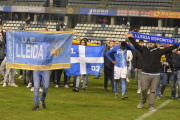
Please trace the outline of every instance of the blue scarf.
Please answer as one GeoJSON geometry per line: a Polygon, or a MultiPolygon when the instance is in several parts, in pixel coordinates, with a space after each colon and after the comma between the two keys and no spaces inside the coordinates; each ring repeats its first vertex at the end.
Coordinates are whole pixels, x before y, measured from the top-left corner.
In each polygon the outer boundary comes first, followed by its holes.
{"type": "Polygon", "coordinates": [[[131,34],[132,33],[132,34],[134,38],[134,39],[145,40],[155,42],[164,43],[169,44],[180,45],[180,43],[178,43],[178,39],[172,38],[163,37],[159,36],[150,35],[144,34],[133,32],[129,32],[128,34],[131,34]]]}

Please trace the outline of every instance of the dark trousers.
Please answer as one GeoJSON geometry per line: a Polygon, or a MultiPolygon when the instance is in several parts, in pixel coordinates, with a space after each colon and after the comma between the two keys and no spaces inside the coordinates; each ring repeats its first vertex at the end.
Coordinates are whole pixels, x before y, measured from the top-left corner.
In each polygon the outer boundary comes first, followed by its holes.
{"type": "Polygon", "coordinates": [[[55,70],[52,70],[50,76],[50,80],[53,84],[55,81],[55,70]]]}
{"type": "MultiPolygon", "coordinates": [[[[60,85],[60,81],[62,73],[64,69],[59,69],[55,71],[55,78],[57,81],[57,85],[60,85]]],[[[64,70],[64,85],[68,84],[67,83],[68,76],[66,74],[64,70]]]]}
{"type": "Polygon", "coordinates": [[[20,75],[23,75],[23,70],[20,70],[20,75]]]}
{"type": "Polygon", "coordinates": [[[108,79],[112,80],[111,81],[112,90],[114,90],[114,68],[112,67],[113,68],[109,68],[105,66],[104,67],[104,87],[107,88],[108,83],[108,79]]]}
{"type": "Polygon", "coordinates": [[[135,79],[135,72],[133,67],[133,63],[131,66],[132,66],[131,71],[131,78],[134,79],[135,79]]]}

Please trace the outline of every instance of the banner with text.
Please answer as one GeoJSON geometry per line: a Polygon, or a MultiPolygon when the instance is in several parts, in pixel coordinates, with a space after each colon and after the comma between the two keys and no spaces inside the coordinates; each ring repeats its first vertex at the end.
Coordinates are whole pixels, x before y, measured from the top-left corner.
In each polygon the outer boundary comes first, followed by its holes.
{"type": "Polygon", "coordinates": [[[11,12],[11,6],[4,6],[0,5],[0,12],[11,12]]]}
{"type": "Polygon", "coordinates": [[[162,43],[171,44],[180,45],[180,43],[178,43],[178,39],[173,38],[169,38],[158,36],[143,34],[134,32],[130,32],[125,36],[128,37],[133,37],[135,39],[145,40],[149,41],[162,43]]]}
{"type": "Polygon", "coordinates": [[[24,12],[37,13],[44,13],[45,11],[45,7],[40,7],[26,6],[12,6],[12,10],[10,11],[15,12],[24,12]]]}
{"type": "Polygon", "coordinates": [[[151,17],[158,18],[175,18],[180,19],[180,12],[176,12],[162,11],[151,11],[151,17]]]}
{"type": "Polygon", "coordinates": [[[6,67],[9,68],[21,69],[34,70],[50,70],[57,69],[70,68],[70,63],[71,49],[73,37],[73,34],[55,34],[31,32],[17,31],[10,31],[6,33],[7,43],[6,42],[7,47],[7,51],[6,58],[7,56],[6,67]]]}
{"type": "Polygon", "coordinates": [[[109,9],[92,9],[84,8],[80,8],[80,13],[78,14],[85,15],[97,15],[110,16],[117,16],[117,10],[109,9]]]}

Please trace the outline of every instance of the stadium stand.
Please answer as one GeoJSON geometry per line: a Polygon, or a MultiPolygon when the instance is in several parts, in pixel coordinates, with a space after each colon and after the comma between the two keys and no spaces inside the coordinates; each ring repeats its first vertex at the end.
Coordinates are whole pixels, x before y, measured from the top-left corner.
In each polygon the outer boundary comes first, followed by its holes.
{"type": "MultiPolygon", "coordinates": [[[[6,21],[6,22],[3,26],[3,30],[5,33],[5,29],[8,27],[9,27],[13,30],[18,30],[19,29],[20,30],[26,26],[27,26],[29,27],[25,30],[31,31],[32,30],[33,31],[37,30],[41,30],[42,27],[49,27],[47,28],[51,31],[56,31],[56,27],[57,23],[55,22],[47,22],[43,25],[39,24],[36,23],[38,22],[32,21],[31,20],[30,24],[26,24],[26,22],[24,21],[6,21]]],[[[64,23],[65,25],[67,24],[65,23],[64,23]]],[[[65,29],[65,26],[64,27],[65,29]]]]}
{"type": "Polygon", "coordinates": [[[74,30],[74,31],[78,33],[78,34],[74,36],[74,39],[77,39],[78,37],[82,38],[87,37],[89,39],[93,40],[93,42],[97,42],[97,40],[107,41],[108,40],[111,38],[115,41],[123,41],[127,32],[129,31],[129,28],[127,28],[123,29],[122,26],[118,25],[107,25],[104,27],[101,26],[101,24],[77,24],[74,30]]]}

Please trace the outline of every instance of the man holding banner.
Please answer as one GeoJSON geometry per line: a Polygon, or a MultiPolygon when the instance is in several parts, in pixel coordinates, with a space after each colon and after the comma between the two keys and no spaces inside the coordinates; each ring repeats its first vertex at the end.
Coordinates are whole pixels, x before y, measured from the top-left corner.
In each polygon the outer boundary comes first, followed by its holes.
{"type": "Polygon", "coordinates": [[[141,83],[141,92],[142,90],[141,97],[141,102],[137,107],[141,109],[146,102],[147,96],[147,91],[149,88],[150,87],[149,106],[149,110],[153,111],[157,111],[156,110],[154,107],[154,102],[156,94],[155,94],[157,86],[159,82],[160,72],[160,60],[162,55],[172,51],[174,49],[178,48],[178,45],[175,45],[164,49],[160,49],[156,46],[156,42],[161,42],[166,43],[177,44],[177,40],[175,39],[166,38],[162,37],[155,36],[142,34],[131,32],[132,33],[128,33],[127,36],[136,49],[142,54],[143,62],[142,70],[141,83]],[[148,47],[143,47],[138,44],[135,40],[136,39],[146,40],[150,41],[148,45],[148,47]]]}
{"type": "Polygon", "coordinates": [[[34,108],[31,109],[34,110],[38,110],[39,108],[39,100],[40,100],[42,108],[46,108],[46,106],[45,101],[49,85],[50,74],[50,70],[69,68],[70,68],[70,59],[73,36],[72,32],[65,32],[68,34],[52,34],[52,32],[48,32],[47,28],[42,28],[42,31],[38,32],[38,31],[31,32],[17,31],[11,31],[7,32],[7,42],[6,67],[10,69],[19,69],[30,70],[34,70],[33,74],[34,86],[34,100],[35,104],[34,108]],[[43,91],[41,96],[39,99],[39,93],[40,83],[41,79],[43,83],[43,91]]]}

